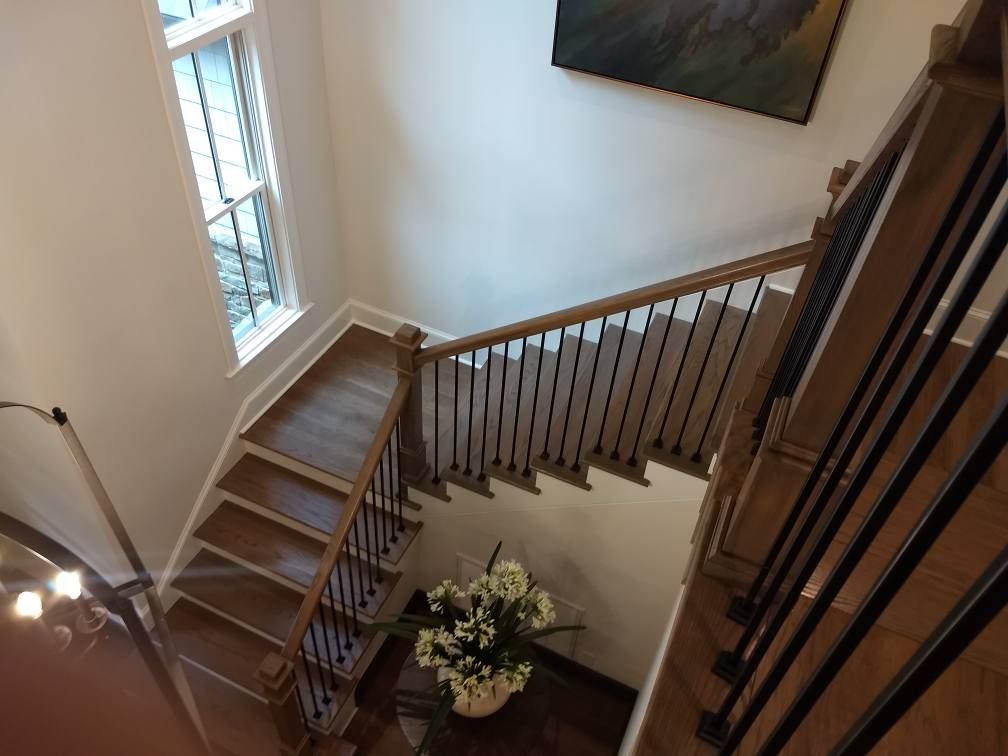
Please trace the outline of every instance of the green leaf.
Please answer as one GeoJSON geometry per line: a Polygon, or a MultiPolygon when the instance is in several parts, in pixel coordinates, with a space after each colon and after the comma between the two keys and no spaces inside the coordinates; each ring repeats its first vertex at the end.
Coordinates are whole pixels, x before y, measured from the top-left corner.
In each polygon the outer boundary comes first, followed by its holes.
{"type": "Polygon", "coordinates": [[[390,623],[372,623],[366,627],[377,632],[383,632],[390,635],[407,639],[415,642],[418,638],[418,631],[400,623],[388,622],[390,623]]]}
{"type": "Polygon", "coordinates": [[[427,615],[421,615],[404,613],[397,615],[397,621],[408,621],[427,626],[434,627],[444,626],[445,621],[443,618],[427,615]]]}
{"type": "Polygon", "coordinates": [[[422,741],[417,750],[417,754],[422,755],[428,753],[438,732],[443,725],[454,703],[454,697],[449,689],[443,687],[441,699],[431,718],[430,723],[422,741]]]}
{"type": "Polygon", "coordinates": [[[490,574],[502,547],[502,541],[499,541],[487,565],[486,574],[490,574]]]}
{"type": "Polygon", "coordinates": [[[571,625],[569,626],[559,626],[542,629],[518,635],[511,639],[507,645],[508,647],[513,648],[527,643],[533,640],[561,632],[574,631],[579,631],[587,628],[583,625],[571,625]]]}

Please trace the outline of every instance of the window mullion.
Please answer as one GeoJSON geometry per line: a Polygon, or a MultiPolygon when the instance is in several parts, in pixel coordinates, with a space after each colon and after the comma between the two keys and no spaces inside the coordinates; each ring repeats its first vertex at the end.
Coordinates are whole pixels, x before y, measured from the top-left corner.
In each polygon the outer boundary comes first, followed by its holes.
{"type": "Polygon", "coordinates": [[[253,196],[263,191],[266,187],[265,181],[260,180],[255,180],[250,183],[247,189],[243,190],[242,193],[228,198],[228,202],[223,202],[218,206],[211,206],[210,212],[206,216],[206,222],[209,225],[220,219],[232,209],[253,196]]]}
{"type": "Polygon", "coordinates": [[[198,52],[191,53],[194,64],[198,89],[200,94],[202,108],[212,157],[222,199],[226,199],[226,193],[216,140],[210,114],[210,108],[198,52]]]}
{"type": "Polygon", "coordinates": [[[251,282],[248,270],[248,264],[242,238],[242,234],[237,212],[232,210],[231,215],[235,230],[239,256],[241,264],[253,323],[257,328],[258,324],[258,316],[252,292],[251,282]]]}
{"type": "Polygon", "coordinates": [[[231,56],[236,94],[242,129],[243,142],[247,158],[255,176],[260,179],[264,179],[264,174],[261,157],[259,153],[259,137],[252,111],[251,91],[247,79],[247,63],[244,53],[244,40],[241,34],[237,33],[228,37],[229,52],[231,56]]]}

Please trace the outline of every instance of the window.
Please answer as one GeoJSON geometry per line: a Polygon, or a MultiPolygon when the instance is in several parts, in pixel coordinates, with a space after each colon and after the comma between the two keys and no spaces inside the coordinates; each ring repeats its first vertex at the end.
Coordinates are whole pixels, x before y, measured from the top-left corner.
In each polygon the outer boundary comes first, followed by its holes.
{"type": "Polygon", "coordinates": [[[269,132],[260,62],[255,44],[256,20],[252,8],[237,0],[156,0],[157,35],[162,37],[170,70],[163,78],[167,99],[177,99],[178,108],[168,107],[176,119],[177,140],[184,143],[191,174],[188,179],[198,223],[215,287],[219,289],[222,329],[230,333],[232,361],[240,365],[262,346],[283,321],[298,312],[297,296],[279,199],[274,141],[269,132]]]}

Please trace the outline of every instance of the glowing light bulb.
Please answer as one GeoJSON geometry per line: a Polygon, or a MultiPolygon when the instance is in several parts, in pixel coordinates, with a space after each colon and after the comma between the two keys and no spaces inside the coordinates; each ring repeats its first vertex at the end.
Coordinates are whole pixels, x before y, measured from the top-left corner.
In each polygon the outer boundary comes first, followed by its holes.
{"type": "Polygon", "coordinates": [[[60,572],[56,577],[54,581],[54,588],[56,592],[75,600],[80,597],[82,590],[79,575],[75,572],[60,572]]]}
{"type": "Polygon", "coordinates": [[[26,591],[21,593],[17,596],[15,609],[20,616],[36,619],[42,615],[42,600],[38,593],[26,591]]]}

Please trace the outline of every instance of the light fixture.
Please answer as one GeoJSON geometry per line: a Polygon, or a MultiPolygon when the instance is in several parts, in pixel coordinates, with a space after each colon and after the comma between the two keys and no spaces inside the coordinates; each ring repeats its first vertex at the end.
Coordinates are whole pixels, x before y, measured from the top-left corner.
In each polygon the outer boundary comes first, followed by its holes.
{"type": "Polygon", "coordinates": [[[75,572],[59,572],[54,581],[54,591],[71,599],[75,600],[79,598],[82,590],[79,575],[75,572]]]}
{"type": "Polygon", "coordinates": [[[17,596],[15,610],[21,616],[33,619],[39,618],[42,613],[42,600],[38,593],[29,591],[24,591],[17,596]]]}

